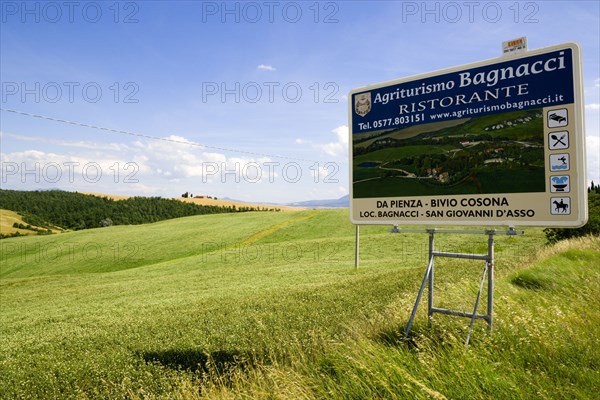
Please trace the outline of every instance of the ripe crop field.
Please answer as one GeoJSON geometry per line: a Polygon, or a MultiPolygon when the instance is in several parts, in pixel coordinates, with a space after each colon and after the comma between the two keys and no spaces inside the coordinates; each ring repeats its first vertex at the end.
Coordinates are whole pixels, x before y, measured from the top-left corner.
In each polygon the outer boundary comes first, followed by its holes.
{"type": "MultiPolygon", "coordinates": [[[[308,210],[282,213],[256,212],[195,216],[136,226],[116,226],[43,236],[20,237],[0,240],[0,398],[71,399],[196,399],[200,398],[363,399],[573,398],[590,399],[597,397],[600,379],[600,238],[589,237],[546,246],[542,229],[529,229],[519,237],[496,236],[495,330],[489,333],[484,322],[477,320],[469,348],[463,348],[469,319],[436,315],[430,328],[423,305],[419,310],[409,342],[401,339],[427,263],[427,234],[390,234],[385,226],[361,227],[360,268],[354,271],[354,228],[348,221],[347,210],[308,210]]],[[[437,306],[466,310],[472,309],[483,265],[479,262],[447,259],[436,262],[437,306]]],[[[439,250],[457,252],[485,253],[487,236],[441,234],[435,239],[439,250]]]]}

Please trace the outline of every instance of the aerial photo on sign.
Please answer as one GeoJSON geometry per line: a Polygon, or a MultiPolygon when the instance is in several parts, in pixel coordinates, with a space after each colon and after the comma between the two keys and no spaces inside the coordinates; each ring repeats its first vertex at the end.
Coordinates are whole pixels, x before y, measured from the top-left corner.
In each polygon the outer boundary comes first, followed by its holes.
{"type": "Polygon", "coordinates": [[[419,196],[423,195],[534,192],[545,192],[543,121],[541,108],[441,122],[437,122],[369,134],[354,139],[354,197],[419,196]]]}
{"type": "Polygon", "coordinates": [[[356,89],[349,95],[351,186],[351,218],[354,223],[468,224],[529,225],[580,225],[585,219],[585,181],[584,148],[580,82],[579,49],[575,44],[568,44],[404,79],[356,89]]]}

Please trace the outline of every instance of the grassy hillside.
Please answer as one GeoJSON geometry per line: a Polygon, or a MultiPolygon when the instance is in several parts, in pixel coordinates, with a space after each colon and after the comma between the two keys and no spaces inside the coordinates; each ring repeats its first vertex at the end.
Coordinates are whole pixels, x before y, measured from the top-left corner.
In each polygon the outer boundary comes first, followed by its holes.
{"type": "Polygon", "coordinates": [[[353,134],[353,141],[356,147],[367,147],[377,140],[386,138],[403,139],[410,138],[425,133],[438,131],[447,128],[449,128],[466,123],[470,119],[466,118],[464,119],[460,119],[448,121],[436,122],[426,124],[416,125],[405,128],[393,130],[386,130],[379,134],[376,132],[370,132],[363,134],[353,134]]]}
{"type": "MultiPolygon", "coordinates": [[[[468,320],[439,316],[429,329],[422,308],[417,317],[412,341],[404,343],[401,339],[426,263],[427,236],[422,234],[389,234],[386,227],[361,227],[361,268],[354,272],[354,227],[348,223],[347,209],[290,213],[254,213],[196,216],[137,226],[118,226],[52,235],[6,239],[0,242],[0,398],[325,398],[593,398],[597,391],[599,357],[598,334],[600,300],[599,238],[562,243],[537,255],[545,240],[542,230],[532,229],[516,239],[497,237],[496,331],[490,335],[479,320],[468,351],[462,348],[468,320]]],[[[482,267],[478,262],[444,260],[437,263],[438,306],[471,309],[482,267]]],[[[437,247],[445,251],[484,252],[486,238],[469,235],[439,235],[437,247]]]]}
{"type": "MultiPolygon", "coordinates": [[[[264,210],[299,211],[304,208],[298,207],[286,206],[275,204],[261,204],[219,199],[212,197],[201,196],[203,197],[191,197],[185,198],[181,197],[175,198],[172,199],[204,206],[211,206],[231,208],[235,207],[237,209],[247,209],[264,210]]],[[[113,200],[126,200],[132,196],[115,195],[92,192],[85,192],[82,194],[87,194],[99,197],[106,197],[113,200]]]]}
{"type": "MultiPolygon", "coordinates": [[[[23,220],[21,215],[13,211],[2,209],[0,209],[0,235],[4,235],[8,236],[17,233],[20,235],[24,235],[47,234],[47,228],[29,224],[23,220]]],[[[53,233],[58,233],[62,231],[55,227],[49,231],[53,233]]]]}
{"type": "Polygon", "coordinates": [[[111,198],[58,190],[38,191],[27,191],[5,190],[0,189],[0,208],[15,211],[22,215],[24,221],[33,225],[56,227],[78,230],[118,225],[141,224],[188,216],[266,210],[261,207],[247,207],[208,205],[204,205],[157,197],[131,197],[115,201],[111,198]]]}

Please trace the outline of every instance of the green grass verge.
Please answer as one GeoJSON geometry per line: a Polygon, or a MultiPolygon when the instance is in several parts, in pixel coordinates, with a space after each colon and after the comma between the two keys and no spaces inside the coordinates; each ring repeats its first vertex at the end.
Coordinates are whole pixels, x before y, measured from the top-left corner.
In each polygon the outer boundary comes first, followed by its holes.
{"type": "Polygon", "coordinates": [[[404,196],[422,196],[445,195],[475,194],[480,192],[472,180],[464,180],[452,185],[447,185],[435,184],[433,179],[420,179],[397,177],[386,177],[374,180],[369,180],[353,183],[353,195],[357,198],[374,198],[404,196]]]}
{"type": "MultiPolygon", "coordinates": [[[[521,238],[496,237],[496,329],[489,335],[483,323],[477,323],[470,348],[463,350],[468,319],[436,316],[431,329],[421,308],[409,344],[400,339],[426,264],[427,235],[390,235],[385,227],[361,227],[361,267],[353,271],[354,229],[348,222],[347,209],[290,213],[254,213],[201,216],[137,226],[121,226],[47,236],[2,240],[0,278],[0,398],[190,398],[536,398],[593,398],[597,394],[599,302],[599,238],[560,243],[534,259],[545,240],[541,229],[530,229],[521,238]]],[[[436,264],[437,305],[460,309],[472,307],[482,265],[445,259],[436,264]]],[[[484,252],[486,239],[467,235],[440,235],[435,244],[441,251],[484,252]]]]}

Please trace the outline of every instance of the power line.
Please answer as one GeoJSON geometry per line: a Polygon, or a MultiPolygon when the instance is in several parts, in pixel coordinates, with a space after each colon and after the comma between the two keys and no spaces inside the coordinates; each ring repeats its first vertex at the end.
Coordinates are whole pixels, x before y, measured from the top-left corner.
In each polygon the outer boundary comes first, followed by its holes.
{"type": "Polygon", "coordinates": [[[273,155],[236,149],[214,146],[207,145],[195,142],[160,137],[127,131],[78,122],[55,118],[47,116],[20,111],[19,110],[7,109],[0,107],[0,111],[3,111],[25,116],[62,123],[68,124],[81,127],[94,129],[112,133],[122,134],[137,137],[148,139],[200,147],[216,150],[238,153],[256,156],[276,158],[310,162],[319,162],[318,160],[314,160],[288,156],[278,155],[273,155]]]}

